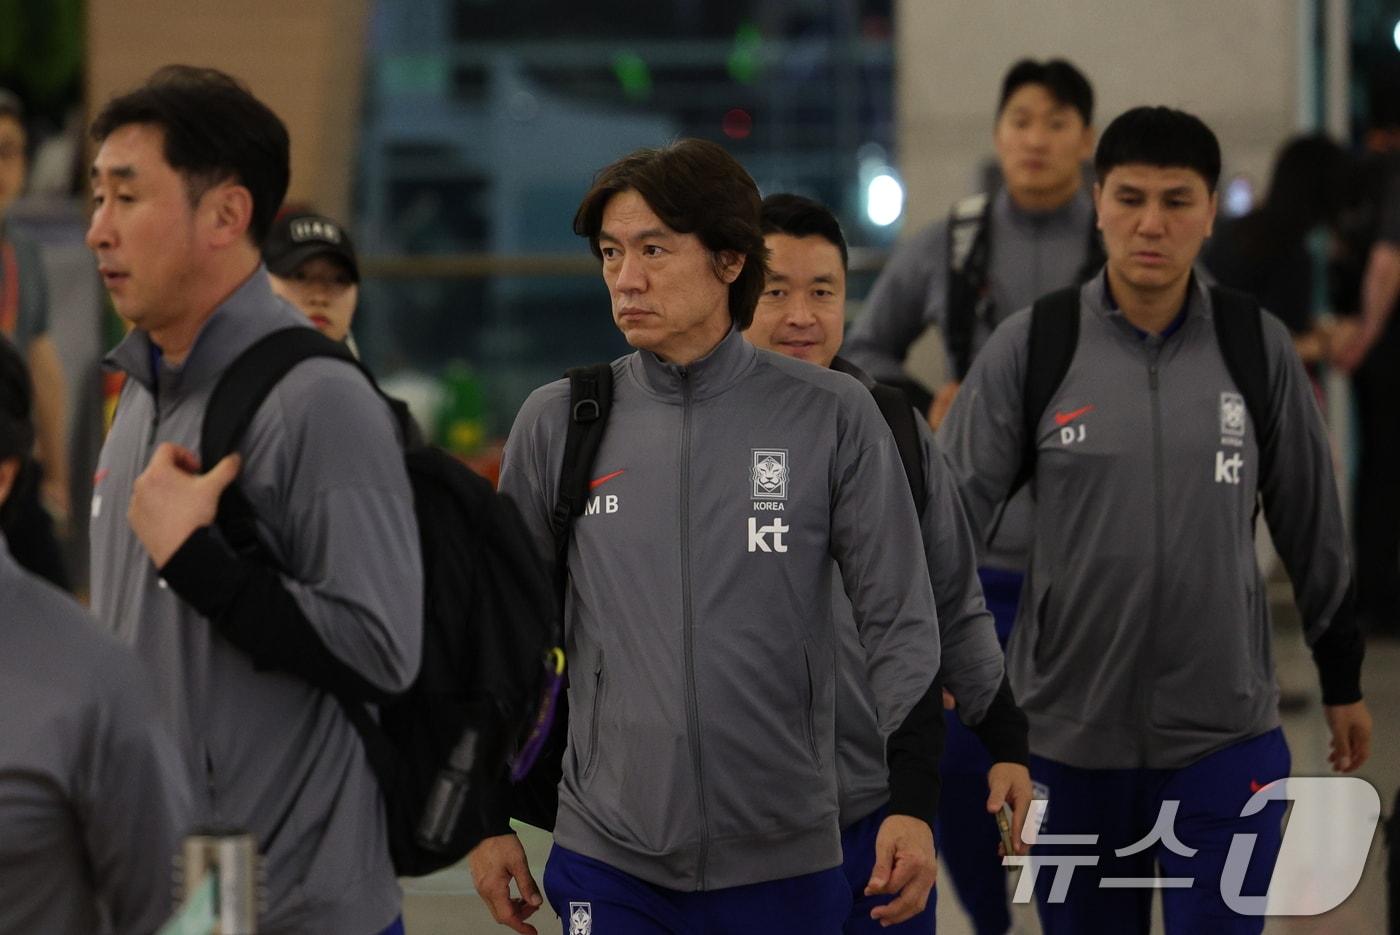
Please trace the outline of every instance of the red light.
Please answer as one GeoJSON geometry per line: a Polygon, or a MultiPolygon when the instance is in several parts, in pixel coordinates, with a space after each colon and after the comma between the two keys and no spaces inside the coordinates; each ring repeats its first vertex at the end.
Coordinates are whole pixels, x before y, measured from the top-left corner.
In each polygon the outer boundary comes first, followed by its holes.
{"type": "Polygon", "coordinates": [[[745,139],[751,134],[753,125],[753,117],[746,111],[739,108],[729,109],[724,116],[722,123],[722,131],[727,137],[737,140],[745,139]]]}

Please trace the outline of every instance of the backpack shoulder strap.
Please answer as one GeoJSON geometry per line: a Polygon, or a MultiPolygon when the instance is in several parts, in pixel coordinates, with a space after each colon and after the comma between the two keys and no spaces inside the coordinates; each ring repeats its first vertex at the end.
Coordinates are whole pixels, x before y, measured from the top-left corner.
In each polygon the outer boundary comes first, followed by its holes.
{"type": "Polygon", "coordinates": [[[1020,468],[1011,493],[1016,492],[1034,476],[1037,453],[1036,433],[1041,419],[1068,371],[1077,350],[1080,319],[1080,287],[1072,286],[1046,295],[1037,300],[1032,307],[1026,367],[1023,386],[1023,451],[1020,468]]]}
{"type": "Polygon", "coordinates": [[[1215,330],[1221,352],[1231,376],[1243,396],[1247,411],[1256,427],[1260,457],[1260,487],[1269,474],[1270,466],[1267,453],[1274,450],[1273,442],[1277,426],[1270,404],[1270,381],[1263,329],[1263,311],[1253,298],[1242,292],[1213,285],[1210,290],[1215,330]]]}
{"type": "MultiPolygon", "coordinates": [[[[274,386],[299,362],[314,357],[333,357],[360,365],[348,348],[309,327],[294,326],[272,332],[257,341],[240,354],[221,375],[212,392],[204,413],[200,443],[201,465],[206,471],[236,449],[260,407],[274,386]]],[[[258,537],[255,512],[237,482],[226,487],[220,498],[216,522],[229,544],[240,554],[269,558],[258,537]]]]}
{"type": "Polygon", "coordinates": [[[570,382],[570,414],[559,481],[558,495],[552,521],[556,550],[561,568],[566,555],[573,519],[584,511],[589,491],[590,474],[605,431],[612,401],[613,379],[611,363],[601,363],[569,369],[566,374],[570,382]]]}
{"type": "Polygon", "coordinates": [[[990,244],[989,207],[991,200],[988,194],[982,193],[959,200],[951,207],[947,220],[947,248],[946,265],[947,287],[943,329],[954,376],[962,380],[970,366],[976,307],[986,283],[990,244]]]}
{"type": "Polygon", "coordinates": [[[333,357],[360,366],[348,348],[309,327],[293,326],[270,333],[257,341],[239,355],[220,377],[211,395],[204,414],[200,445],[201,464],[208,468],[236,449],[257,411],[272,389],[296,364],[313,357],[333,357]]]}
{"type": "Polygon", "coordinates": [[[922,516],[927,497],[922,455],[917,422],[918,416],[904,393],[896,388],[877,383],[868,387],[881,413],[892,432],[914,502],[916,513],[922,516]]]}

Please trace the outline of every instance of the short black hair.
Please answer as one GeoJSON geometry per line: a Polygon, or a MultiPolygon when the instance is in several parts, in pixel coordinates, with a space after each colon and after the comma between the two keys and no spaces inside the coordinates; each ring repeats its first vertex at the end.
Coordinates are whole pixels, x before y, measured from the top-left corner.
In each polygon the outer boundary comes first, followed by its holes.
{"type": "Polygon", "coordinates": [[[231,179],[249,190],[254,204],[249,229],[254,245],[261,246],[286,194],[290,176],[290,147],[287,129],[279,117],[234,77],[215,69],[170,64],[156,71],[143,86],[109,101],[93,123],[90,137],[99,144],[118,129],[135,123],[156,126],[163,132],[165,161],[184,176],[192,205],[214,186],[231,179]]]}
{"type": "Polygon", "coordinates": [[[0,334],[0,460],[16,457],[27,458],[34,444],[34,429],[31,416],[33,396],[32,386],[27,366],[18,349],[4,336],[0,334]]]}
{"type": "Polygon", "coordinates": [[[1091,83],[1078,68],[1065,59],[1057,58],[1042,62],[1027,58],[1014,63],[1004,77],[997,112],[999,117],[1011,96],[1024,85],[1033,84],[1044,86],[1055,101],[1078,111],[1085,125],[1093,124],[1094,94],[1091,83]]]}
{"type": "Polygon", "coordinates": [[[693,233],[711,253],[718,273],[720,252],[732,251],[746,256],[740,275],[729,285],[728,306],[733,324],[741,331],[750,325],[767,276],[766,262],[768,253],[759,224],[761,203],[757,186],[742,165],[718,144],[700,139],[681,139],[661,149],[640,149],[601,169],[578,208],[573,223],[574,234],[587,237],[594,255],[602,259],[598,240],[605,206],[616,194],[635,190],[664,224],[680,234],[693,233]]]}
{"type": "Polygon", "coordinates": [[[763,234],[785,234],[795,237],[820,236],[835,246],[839,250],[844,270],[849,267],[848,246],[838,219],[825,205],[813,199],[790,193],[776,193],[765,198],[762,203],[761,226],[763,234]]]}
{"type": "Polygon", "coordinates": [[[1163,106],[1141,106],[1129,110],[1115,118],[1103,132],[1095,153],[1094,166],[1098,182],[1102,184],[1113,167],[1129,164],[1142,164],[1162,168],[1185,168],[1197,172],[1205,181],[1208,191],[1215,193],[1221,169],[1221,153],[1217,137],[1203,121],[1191,114],[1163,106]]]}

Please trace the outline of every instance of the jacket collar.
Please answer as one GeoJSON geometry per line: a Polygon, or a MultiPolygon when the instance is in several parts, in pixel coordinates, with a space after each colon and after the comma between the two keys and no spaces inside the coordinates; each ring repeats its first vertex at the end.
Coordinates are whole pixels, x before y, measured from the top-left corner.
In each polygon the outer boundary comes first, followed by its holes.
{"type": "Polygon", "coordinates": [[[732,328],[709,354],[684,367],[664,361],[650,351],[640,350],[634,353],[629,363],[630,370],[635,380],[645,389],[656,396],[681,401],[687,385],[692,399],[701,399],[716,395],[727,389],[753,365],[758,352],[742,336],[736,328],[732,328]]]}
{"type": "Polygon", "coordinates": [[[160,358],[158,350],[145,330],[133,329],[103,360],[104,367],[122,371],[162,398],[190,393],[216,379],[240,353],[265,334],[284,327],[309,324],[303,316],[273,293],[265,266],[261,265],[222,303],[202,326],[182,364],[173,367],[160,358]]]}
{"type": "MultiPolygon", "coordinates": [[[[1114,320],[1130,334],[1136,331],[1113,299],[1108,285],[1106,268],[1081,286],[1081,301],[1102,318],[1114,320]]],[[[1188,320],[1193,317],[1211,318],[1213,313],[1206,278],[1193,269],[1186,293],[1183,319],[1188,320]]]]}

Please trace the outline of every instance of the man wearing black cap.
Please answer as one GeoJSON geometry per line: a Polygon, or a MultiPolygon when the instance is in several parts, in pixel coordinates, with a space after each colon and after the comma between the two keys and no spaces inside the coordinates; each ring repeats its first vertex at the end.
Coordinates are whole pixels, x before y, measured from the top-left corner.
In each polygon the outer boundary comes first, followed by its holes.
{"type": "Polygon", "coordinates": [[[347,232],[334,220],[320,215],[301,213],[284,216],[275,221],[263,249],[263,256],[270,274],[273,291],[302,311],[322,333],[336,341],[350,341],[350,326],[357,306],[359,275],[353,245],[347,232]]]}
{"type": "MultiPolygon", "coordinates": [[[[190,796],[176,750],[156,713],[154,697],[134,655],[96,627],[76,603],[18,566],[0,533],[0,711],[0,875],[0,933],[149,933],[162,923],[172,908],[169,874],[171,858],[190,822],[190,796]]],[[[25,365],[14,345],[0,337],[0,513],[9,499],[20,467],[33,445],[32,394],[25,365]]]]}

